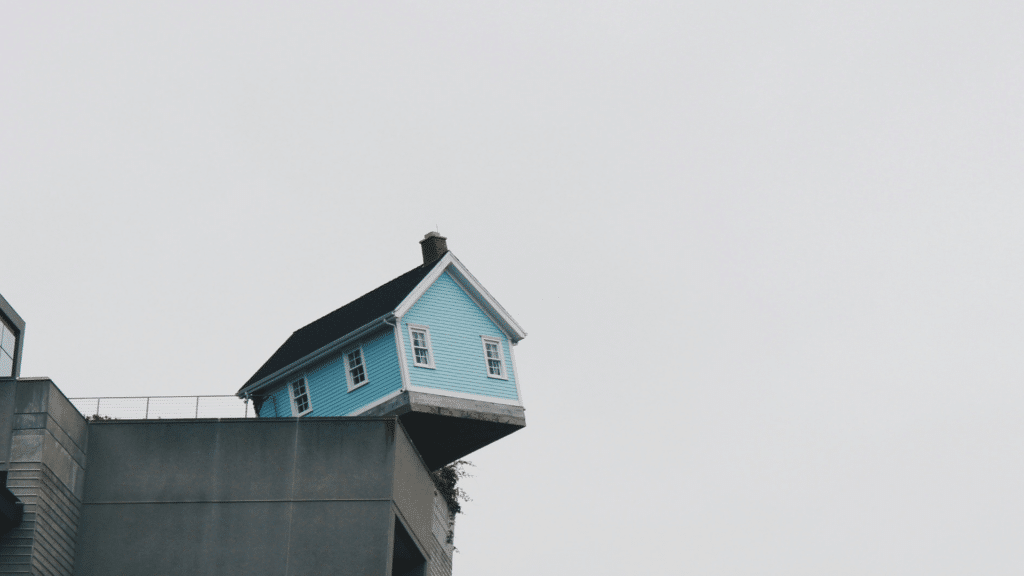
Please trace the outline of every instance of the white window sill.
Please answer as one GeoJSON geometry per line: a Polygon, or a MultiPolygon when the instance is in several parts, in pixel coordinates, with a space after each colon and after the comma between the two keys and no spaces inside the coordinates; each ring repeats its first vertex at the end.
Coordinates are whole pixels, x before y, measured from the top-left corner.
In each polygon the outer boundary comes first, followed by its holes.
{"type": "Polygon", "coordinates": [[[368,384],[369,382],[368,380],[364,380],[364,381],[355,386],[349,385],[348,390],[348,392],[352,392],[368,384]]]}

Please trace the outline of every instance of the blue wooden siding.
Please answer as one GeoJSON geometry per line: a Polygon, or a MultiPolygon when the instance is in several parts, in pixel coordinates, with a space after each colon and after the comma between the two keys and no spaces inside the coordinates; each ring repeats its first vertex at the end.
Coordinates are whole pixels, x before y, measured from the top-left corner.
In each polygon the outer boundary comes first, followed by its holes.
{"type": "Polygon", "coordinates": [[[292,411],[289,392],[286,386],[279,385],[269,394],[260,411],[260,417],[288,417],[292,416],[292,411]]]}
{"type": "Polygon", "coordinates": [[[453,392],[472,394],[519,401],[508,341],[504,334],[449,275],[446,271],[412,307],[402,319],[404,355],[408,368],[411,385],[453,392]],[[414,366],[408,324],[428,326],[434,357],[434,369],[414,366]],[[505,370],[509,378],[505,380],[488,377],[481,336],[494,337],[502,343],[505,370]]]}
{"type": "MultiPolygon", "coordinates": [[[[313,410],[303,416],[345,416],[401,388],[401,377],[392,328],[377,332],[359,343],[363,351],[365,368],[368,382],[349,393],[343,356],[339,354],[307,370],[305,374],[313,410]]],[[[261,409],[260,417],[292,417],[292,411],[288,387],[282,383],[273,392],[261,409]],[[276,399],[277,413],[273,413],[276,399]]],[[[356,344],[345,348],[344,352],[350,351],[356,344]]],[[[295,376],[287,381],[294,381],[295,376]]]]}

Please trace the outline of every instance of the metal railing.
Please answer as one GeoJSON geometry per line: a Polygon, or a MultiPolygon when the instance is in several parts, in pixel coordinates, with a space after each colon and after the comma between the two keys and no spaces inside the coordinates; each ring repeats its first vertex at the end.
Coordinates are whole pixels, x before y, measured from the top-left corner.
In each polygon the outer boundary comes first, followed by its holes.
{"type": "Polygon", "coordinates": [[[235,396],[221,395],[217,396],[159,396],[137,397],[96,397],[70,398],[71,403],[86,417],[96,416],[117,419],[181,419],[204,418],[253,418],[257,416],[248,403],[235,396]]]}

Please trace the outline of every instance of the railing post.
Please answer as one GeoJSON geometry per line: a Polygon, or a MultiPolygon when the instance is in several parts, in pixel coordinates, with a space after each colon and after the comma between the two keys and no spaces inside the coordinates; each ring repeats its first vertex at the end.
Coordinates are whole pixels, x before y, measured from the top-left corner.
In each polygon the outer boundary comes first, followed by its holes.
{"type": "Polygon", "coordinates": [[[98,397],[97,399],[95,415],[99,416],[100,404],[100,400],[102,399],[98,397]]]}
{"type": "Polygon", "coordinates": [[[150,397],[147,397],[146,400],[146,406],[145,415],[144,419],[148,419],[148,413],[150,402],[150,397]]]}
{"type": "Polygon", "coordinates": [[[199,400],[200,396],[196,396],[196,405],[195,416],[196,420],[198,418],[199,400]]]}

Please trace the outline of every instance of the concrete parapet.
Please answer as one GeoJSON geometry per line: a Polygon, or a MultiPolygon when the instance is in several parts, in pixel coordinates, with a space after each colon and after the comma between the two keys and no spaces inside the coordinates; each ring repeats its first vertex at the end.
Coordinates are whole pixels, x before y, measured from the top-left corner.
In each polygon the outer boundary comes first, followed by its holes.
{"type": "Polygon", "coordinates": [[[47,378],[0,379],[0,471],[5,472],[7,488],[25,505],[22,523],[0,541],[0,571],[72,575],[84,485],[88,434],[88,424],[55,385],[47,378]]]}
{"type": "Polygon", "coordinates": [[[0,379],[0,469],[12,493],[25,505],[21,523],[0,540],[0,572],[84,576],[115,574],[207,574],[220,576],[273,574],[412,575],[451,576],[451,548],[444,541],[448,524],[437,514],[438,496],[428,467],[399,416],[319,418],[86,421],[49,379],[0,379]]]}
{"type": "Polygon", "coordinates": [[[152,575],[175,573],[229,575],[289,574],[391,575],[395,572],[450,574],[450,551],[431,545],[434,486],[426,467],[397,418],[342,418],[103,421],[89,424],[89,457],[75,575],[84,576],[115,574],[152,575]]]}

